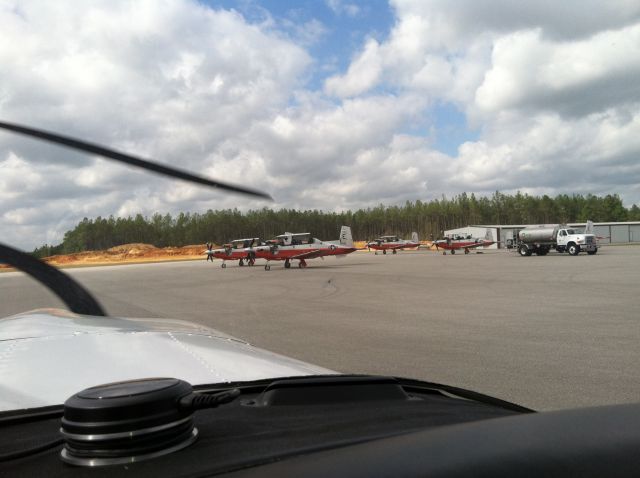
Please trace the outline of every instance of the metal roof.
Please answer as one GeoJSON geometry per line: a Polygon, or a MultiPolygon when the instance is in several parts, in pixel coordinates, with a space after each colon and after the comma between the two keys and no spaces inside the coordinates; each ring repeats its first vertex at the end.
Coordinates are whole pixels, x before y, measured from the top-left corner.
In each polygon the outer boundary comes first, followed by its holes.
{"type": "MultiPolygon", "coordinates": [[[[546,224],[540,224],[537,223],[533,224],[529,224],[511,225],[507,224],[495,225],[471,225],[466,227],[493,228],[522,228],[534,226],[550,227],[553,226],[558,225],[558,223],[546,224]]],[[[623,225],[640,225],[640,221],[628,221],[626,222],[594,222],[593,225],[596,226],[623,225]]],[[[566,224],[567,226],[576,227],[582,226],[586,226],[586,222],[571,222],[566,224]]]]}

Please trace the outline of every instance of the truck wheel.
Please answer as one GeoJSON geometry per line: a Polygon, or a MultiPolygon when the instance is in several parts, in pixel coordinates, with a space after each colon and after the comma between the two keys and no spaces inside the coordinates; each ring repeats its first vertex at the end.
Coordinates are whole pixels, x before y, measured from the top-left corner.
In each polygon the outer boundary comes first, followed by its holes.
{"type": "Polygon", "coordinates": [[[588,251],[586,252],[590,255],[594,255],[596,254],[598,249],[596,248],[592,251],[588,251]]]}
{"type": "Polygon", "coordinates": [[[539,256],[544,256],[550,251],[544,248],[539,248],[536,253],[539,256]]]}
{"type": "Polygon", "coordinates": [[[520,255],[524,257],[532,255],[531,254],[531,252],[528,247],[524,244],[523,244],[519,246],[518,251],[520,255]]]}
{"type": "Polygon", "coordinates": [[[576,244],[572,243],[570,243],[567,249],[569,254],[573,256],[575,256],[579,254],[580,250],[580,246],[576,244]]]}

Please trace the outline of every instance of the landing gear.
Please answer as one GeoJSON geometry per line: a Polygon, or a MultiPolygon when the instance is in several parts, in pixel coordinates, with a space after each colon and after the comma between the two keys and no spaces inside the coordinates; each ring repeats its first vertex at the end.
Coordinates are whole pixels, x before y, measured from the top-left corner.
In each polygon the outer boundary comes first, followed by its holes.
{"type": "Polygon", "coordinates": [[[254,266],[256,256],[254,251],[249,251],[246,258],[246,264],[249,266],[254,266]]]}
{"type": "Polygon", "coordinates": [[[239,259],[239,266],[244,266],[244,261],[243,259],[239,259]]]}
{"type": "Polygon", "coordinates": [[[442,253],[445,257],[447,254],[445,249],[442,253]]]}
{"type": "Polygon", "coordinates": [[[469,249],[467,247],[466,249],[465,247],[464,252],[465,255],[470,253],[469,249]]]}
{"type": "Polygon", "coordinates": [[[397,250],[395,249],[393,249],[392,252],[394,255],[397,254],[397,250]]]}
{"type": "Polygon", "coordinates": [[[226,268],[226,264],[224,261],[221,265],[221,268],[224,268],[222,269],[226,268]]]}
{"type": "Polygon", "coordinates": [[[270,269],[270,265],[268,264],[267,263],[264,267],[265,271],[269,271],[270,269]]]}
{"type": "Polygon", "coordinates": [[[386,249],[382,249],[384,250],[382,251],[385,256],[387,253],[386,249]]]}
{"type": "Polygon", "coordinates": [[[300,268],[306,268],[307,266],[307,264],[305,260],[304,259],[300,259],[298,266],[300,268]]]}
{"type": "Polygon", "coordinates": [[[287,269],[289,269],[291,266],[290,260],[288,259],[286,259],[284,263],[284,267],[287,269]]]}
{"type": "Polygon", "coordinates": [[[449,252],[453,255],[455,255],[455,249],[453,249],[449,252]]]}

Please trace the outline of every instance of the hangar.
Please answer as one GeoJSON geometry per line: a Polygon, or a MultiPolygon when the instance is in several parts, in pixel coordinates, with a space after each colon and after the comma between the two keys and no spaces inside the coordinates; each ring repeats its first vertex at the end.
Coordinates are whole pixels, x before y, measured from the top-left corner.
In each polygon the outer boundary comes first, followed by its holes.
{"type": "MultiPolygon", "coordinates": [[[[515,240],[519,231],[527,227],[546,226],[551,226],[548,224],[519,224],[517,225],[471,225],[464,227],[445,231],[445,236],[454,235],[459,235],[477,237],[484,237],[487,229],[491,230],[493,237],[499,243],[489,247],[492,248],[498,248],[509,247],[515,240]]],[[[594,233],[598,238],[598,243],[602,245],[613,244],[640,243],[640,221],[634,221],[630,222],[600,222],[594,223],[594,233]]],[[[585,229],[586,222],[573,222],[566,225],[579,229],[585,229]]]]}

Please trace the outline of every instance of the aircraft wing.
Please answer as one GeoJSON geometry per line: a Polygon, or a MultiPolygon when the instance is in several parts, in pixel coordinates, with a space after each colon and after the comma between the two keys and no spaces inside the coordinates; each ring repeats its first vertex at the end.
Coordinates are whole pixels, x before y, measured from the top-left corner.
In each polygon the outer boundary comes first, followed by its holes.
{"type": "Polygon", "coordinates": [[[321,257],[323,254],[321,249],[313,249],[315,250],[307,251],[306,252],[293,256],[292,256],[288,259],[309,259],[319,257],[321,257]]]}
{"type": "Polygon", "coordinates": [[[471,249],[485,246],[485,243],[481,242],[477,242],[479,243],[474,243],[467,246],[462,246],[458,248],[462,249],[471,249]]]}

